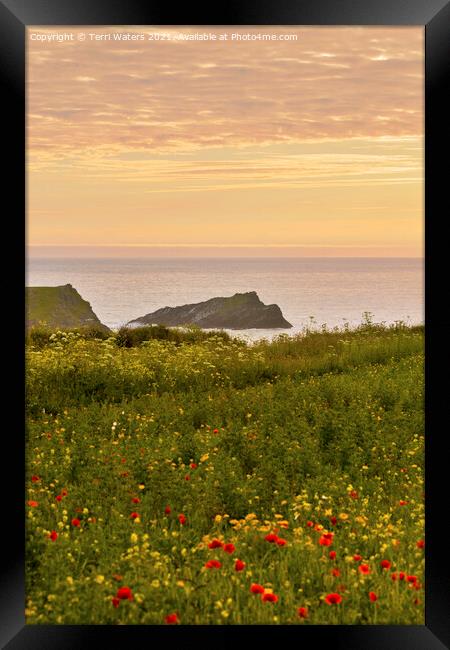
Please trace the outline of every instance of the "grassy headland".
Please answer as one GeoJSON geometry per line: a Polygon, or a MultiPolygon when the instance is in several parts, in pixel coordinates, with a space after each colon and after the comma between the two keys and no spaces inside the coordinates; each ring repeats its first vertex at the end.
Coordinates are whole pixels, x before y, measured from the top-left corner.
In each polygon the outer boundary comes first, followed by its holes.
{"type": "Polygon", "coordinates": [[[76,289],[70,284],[59,286],[25,287],[26,315],[27,328],[38,326],[43,323],[51,327],[69,328],[73,327],[90,328],[95,328],[104,332],[110,332],[109,328],[102,324],[92,309],[90,303],[82,298],[76,289]]]}

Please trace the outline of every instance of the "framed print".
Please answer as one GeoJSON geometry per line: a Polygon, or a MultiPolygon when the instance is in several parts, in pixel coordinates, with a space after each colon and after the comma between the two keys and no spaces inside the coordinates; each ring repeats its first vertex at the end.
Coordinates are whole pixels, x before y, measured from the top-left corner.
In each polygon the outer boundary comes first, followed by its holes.
{"type": "Polygon", "coordinates": [[[193,7],[172,15],[160,7],[129,4],[1,3],[1,54],[10,145],[5,144],[6,188],[17,188],[4,222],[16,226],[6,241],[20,271],[6,275],[7,299],[26,320],[5,326],[6,348],[14,354],[7,391],[9,481],[5,518],[10,549],[2,591],[2,643],[7,649],[69,647],[151,641],[155,635],[183,642],[213,641],[246,631],[257,638],[329,643],[341,648],[448,648],[448,577],[442,496],[445,492],[445,383],[437,379],[446,364],[445,345],[450,323],[448,301],[436,299],[445,268],[443,225],[448,207],[442,161],[446,141],[449,4],[413,2],[400,6],[318,2],[294,7],[269,2],[258,11],[248,3],[200,13],[193,7]],[[22,435],[16,412],[25,411],[22,435]]]}

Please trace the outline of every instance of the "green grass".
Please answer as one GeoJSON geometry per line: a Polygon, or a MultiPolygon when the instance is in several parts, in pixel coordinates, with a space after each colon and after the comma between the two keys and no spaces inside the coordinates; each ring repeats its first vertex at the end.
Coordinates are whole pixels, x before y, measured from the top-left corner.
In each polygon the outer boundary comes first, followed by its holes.
{"type": "Polygon", "coordinates": [[[101,324],[88,302],[83,299],[73,286],[69,285],[51,287],[25,287],[25,293],[27,320],[27,327],[78,327],[94,327],[98,330],[109,332],[109,328],[101,324]]]}
{"type": "Polygon", "coordinates": [[[219,334],[185,333],[137,335],[126,348],[119,333],[102,340],[72,331],[27,346],[27,501],[39,504],[27,506],[27,622],[77,624],[160,624],[173,612],[183,624],[424,624],[424,550],[416,545],[424,536],[423,473],[423,327],[386,327],[366,323],[356,330],[326,331],[249,345],[219,334]],[[249,589],[254,582],[277,594],[278,602],[265,602],[249,589]],[[232,555],[207,545],[215,538],[235,546],[232,555]],[[121,585],[131,588],[133,600],[112,601],[121,585]],[[343,602],[330,605],[324,600],[329,593],[338,593],[343,602]],[[267,542],[264,537],[273,531],[286,545],[267,542]],[[330,547],[319,543],[324,533],[333,533],[330,547]],[[210,559],[220,560],[220,568],[204,567],[210,559]],[[246,563],[243,570],[235,571],[236,558],[246,563]],[[307,607],[307,618],[299,618],[298,607],[307,607]],[[392,567],[383,570],[381,560],[388,560],[392,567]],[[182,526],[177,517],[182,513],[187,519],[182,526]],[[357,567],[368,564],[367,576],[357,567]],[[377,594],[376,602],[370,601],[369,592],[377,594]]]}

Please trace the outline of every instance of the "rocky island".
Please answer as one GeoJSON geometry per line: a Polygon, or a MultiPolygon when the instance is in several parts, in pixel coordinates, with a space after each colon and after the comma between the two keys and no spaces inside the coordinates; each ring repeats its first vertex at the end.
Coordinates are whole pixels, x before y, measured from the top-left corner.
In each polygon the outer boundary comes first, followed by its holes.
{"type": "Polygon", "coordinates": [[[292,325],[284,318],[279,306],[275,304],[265,305],[259,298],[255,291],[244,293],[237,293],[230,297],[216,297],[203,302],[175,307],[165,307],[126,323],[128,327],[135,327],[145,325],[157,325],[173,326],[196,325],[202,328],[221,328],[237,330],[258,328],[259,329],[292,328],[292,325]]]}
{"type": "Polygon", "coordinates": [[[83,299],[75,288],[70,284],[52,287],[25,287],[26,313],[26,324],[28,328],[39,325],[43,325],[54,328],[66,328],[95,327],[106,331],[110,331],[98,318],[92,309],[90,303],[83,299]]]}

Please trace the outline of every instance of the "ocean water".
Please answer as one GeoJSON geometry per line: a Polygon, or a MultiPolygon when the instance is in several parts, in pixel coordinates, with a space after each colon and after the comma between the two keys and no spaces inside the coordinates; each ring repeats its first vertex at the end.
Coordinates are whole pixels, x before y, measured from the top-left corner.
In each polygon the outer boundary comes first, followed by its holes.
{"type": "Polygon", "coordinates": [[[55,286],[71,283],[84,299],[88,300],[100,320],[111,328],[116,328],[131,320],[165,306],[175,306],[203,301],[216,296],[230,296],[237,292],[255,291],[265,304],[279,304],[285,318],[294,326],[290,329],[266,330],[240,330],[231,333],[249,339],[270,338],[283,332],[290,334],[297,332],[307,325],[319,328],[325,323],[328,327],[356,326],[362,322],[364,312],[370,312],[373,321],[389,324],[401,320],[411,324],[424,323],[424,292],[423,259],[407,258],[199,258],[95,258],[36,258],[28,257],[26,270],[27,286],[55,286]]]}

